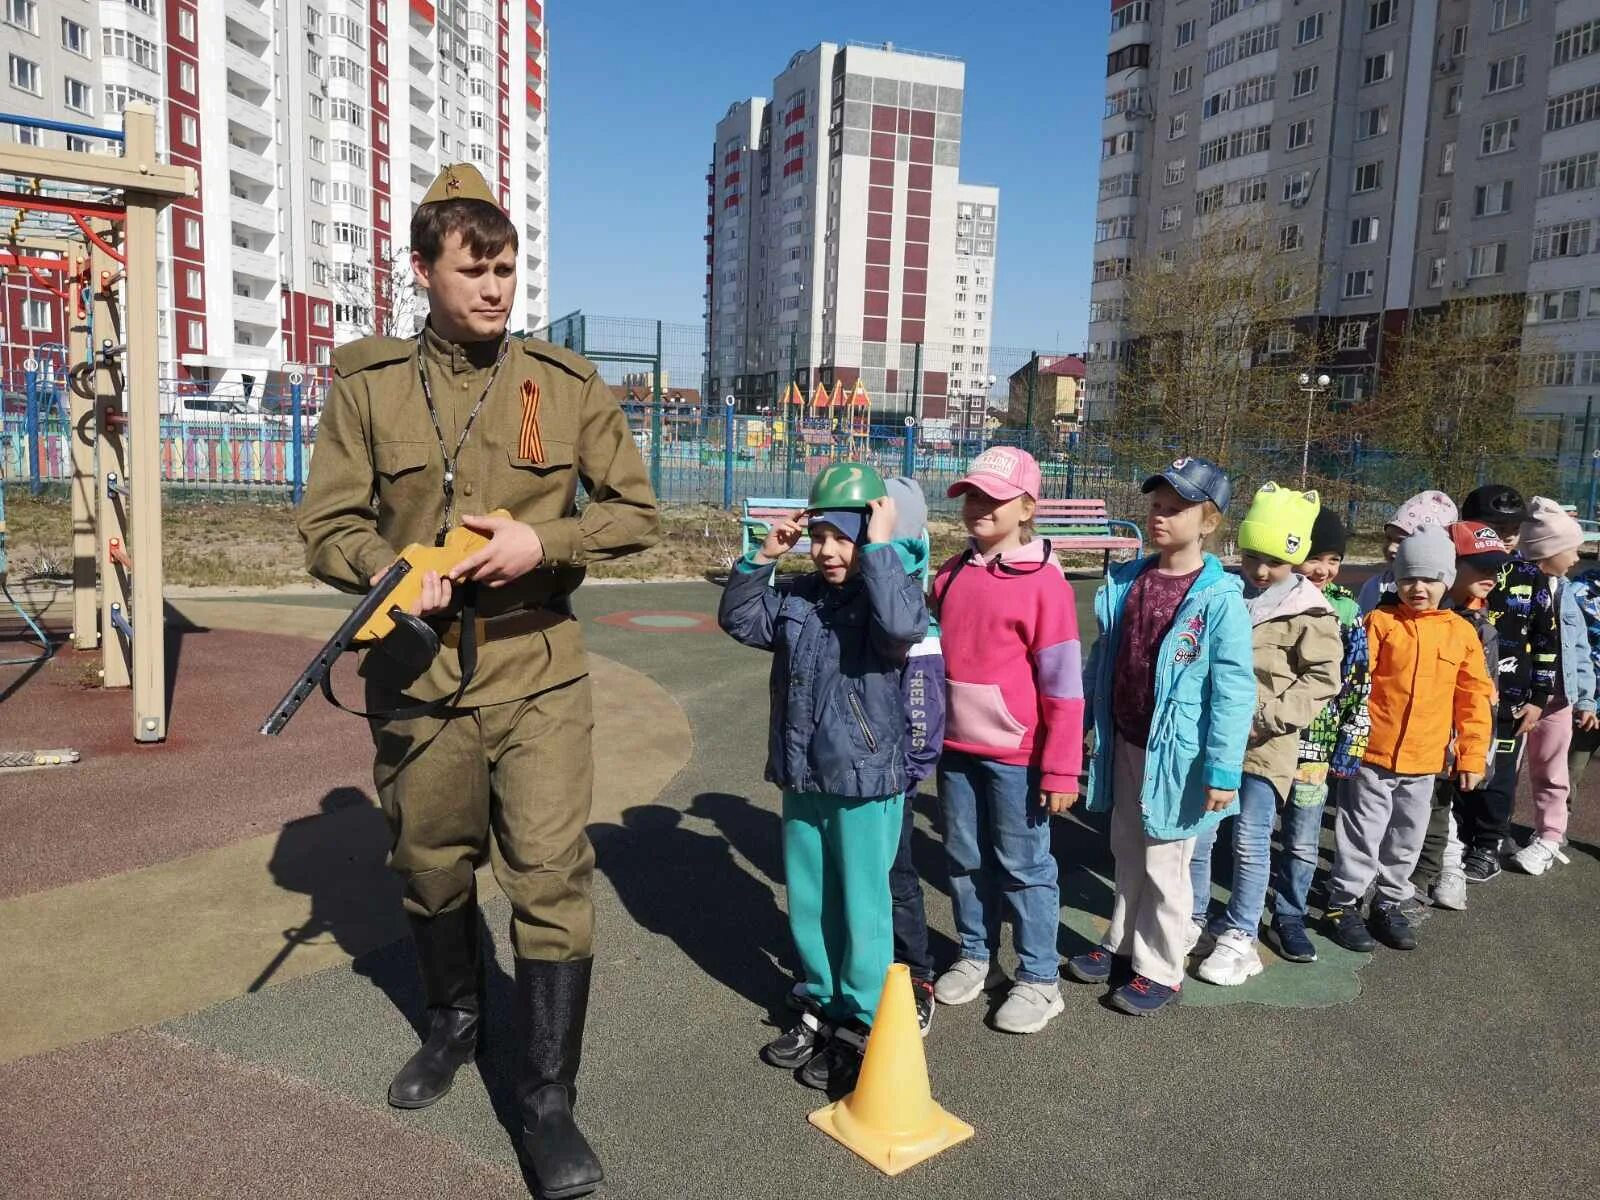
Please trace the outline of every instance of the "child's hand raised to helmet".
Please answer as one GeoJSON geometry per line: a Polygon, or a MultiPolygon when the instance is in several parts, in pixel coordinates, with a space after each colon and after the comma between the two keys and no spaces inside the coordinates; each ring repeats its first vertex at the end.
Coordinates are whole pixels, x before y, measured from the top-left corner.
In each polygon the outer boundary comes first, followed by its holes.
{"type": "Polygon", "coordinates": [[[761,565],[776,561],[792,550],[805,531],[801,522],[802,512],[796,512],[775,522],[771,527],[756,555],[756,562],[761,565]]]}
{"type": "Polygon", "coordinates": [[[868,502],[869,517],[867,531],[867,540],[871,543],[888,543],[894,541],[894,530],[896,519],[895,503],[892,497],[886,496],[868,502]]]}

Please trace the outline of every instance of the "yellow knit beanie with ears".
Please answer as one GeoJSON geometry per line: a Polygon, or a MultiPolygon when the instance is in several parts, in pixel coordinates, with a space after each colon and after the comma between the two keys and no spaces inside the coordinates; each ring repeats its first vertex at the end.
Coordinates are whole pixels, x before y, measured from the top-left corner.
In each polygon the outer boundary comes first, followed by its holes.
{"type": "Polygon", "coordinates": [[[1310,550],[1312,528],[1320,509],[1320,496],[1315,490],[1302,493],[1283,488],[1269,481],[1258,490],[1237,532],[1240,550],[1298,565],[1304,562],[1310,550]]]}

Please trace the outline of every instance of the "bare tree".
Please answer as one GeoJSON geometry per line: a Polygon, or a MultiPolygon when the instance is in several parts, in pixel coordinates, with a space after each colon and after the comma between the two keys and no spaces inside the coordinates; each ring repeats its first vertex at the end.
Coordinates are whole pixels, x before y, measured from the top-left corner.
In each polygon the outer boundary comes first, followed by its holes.
{"type": "Polygon", "coordinates": [[[386,269],[379,269],[363,263],[328,263],[328,275],[340,324],[356,327],[363,336],[374,335],[405,338],[413,336],[426,314],[426,302],[411,270],[409,249],[402,247],[395,249],[386,269]]]}
{"type": "Polygon", "coordinates": [[[1262,447],[1291,448],[1296,469],[1305,425],[1299,375],[1327,361],[1324,324],[1303,314],[1316,307],[1318,289],[1317,256],[1275,229],[1269,213],[1256,204],[1199,218],[1193,235],[1177,248],[1134,262],[1127,272],[1126,317],[1130,339],[1116,350],[1121,363],[1111,435],[1127,452],[1160,456],[1176,445],[1240,467],[1262,447]]]}

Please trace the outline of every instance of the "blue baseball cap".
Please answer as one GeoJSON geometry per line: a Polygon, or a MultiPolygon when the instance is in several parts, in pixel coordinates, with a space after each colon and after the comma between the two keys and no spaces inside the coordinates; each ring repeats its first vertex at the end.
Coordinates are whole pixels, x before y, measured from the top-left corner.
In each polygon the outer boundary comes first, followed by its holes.
{"type": "Polygon", "coordinates": [[[1142,492],[1148,493],[1165,481],[1185,500],[1194,503],[1211,500],[1219,511],[1225,511],[1231,496],[1231,484],[1227,475],[1220,467],[1206,459],[1195,457],[1180,457],[1164,470],[1146,479],[1142,486],[1142,492]]]}
{"type": "Polygon", "coordinates": [[[864,542],[868,519],[867,511],[859,509],[836,509],[817,511],[808,514],[807,521],[808,533],[811,527],[820,524],[828,524],[840,532],[846,539],[859,545],[864,542]]]}

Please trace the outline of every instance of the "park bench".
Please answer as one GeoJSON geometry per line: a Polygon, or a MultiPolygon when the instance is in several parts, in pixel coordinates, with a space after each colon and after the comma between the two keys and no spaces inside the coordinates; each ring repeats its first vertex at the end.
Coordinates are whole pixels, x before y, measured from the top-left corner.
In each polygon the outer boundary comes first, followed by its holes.
{"type": "Polygon", "coordinates": [[[1132,550],[1136,556],[1142,554],[1142,533],[1135,523],[1109,518],[1105,500],[1087,499],[1040,499],[1035,512],[1034,523],[1036,535],[1050,540],[1055,551],[1102,551],[1104,558],[1104,571],[1109,572],[1110,555],[1113,551],[1132,550]],[[1118,535],[1117,528],[1129,531],[1129,535],[1118,535]]]}

